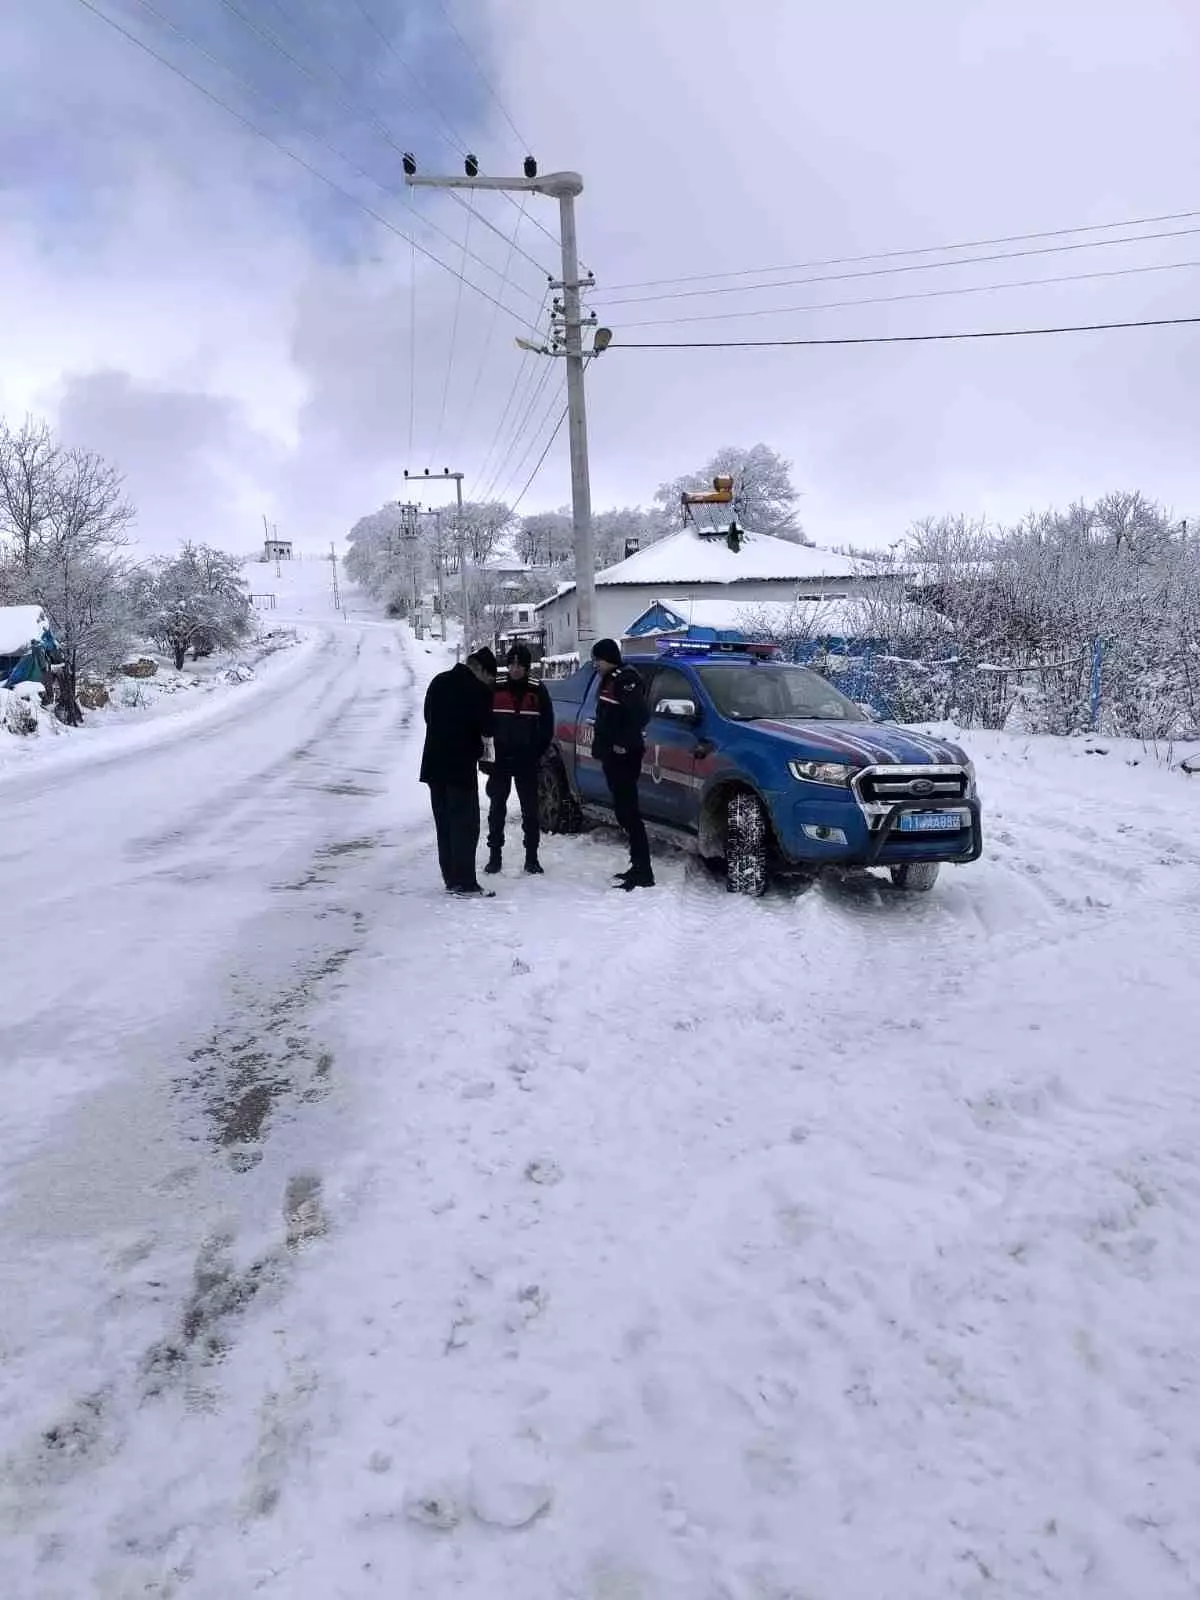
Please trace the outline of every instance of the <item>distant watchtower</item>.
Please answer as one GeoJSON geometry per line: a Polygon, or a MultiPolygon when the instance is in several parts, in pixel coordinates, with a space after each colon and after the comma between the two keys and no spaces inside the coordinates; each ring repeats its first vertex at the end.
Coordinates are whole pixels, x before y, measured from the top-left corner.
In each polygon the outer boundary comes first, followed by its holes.
{"type": "Polygon", "coordinates": [[[262,558],[264,562],[277,561],[289,561],[293,559],[293,548],[292,541],[269,536],[264,542],[264,554],[262,558]]]}

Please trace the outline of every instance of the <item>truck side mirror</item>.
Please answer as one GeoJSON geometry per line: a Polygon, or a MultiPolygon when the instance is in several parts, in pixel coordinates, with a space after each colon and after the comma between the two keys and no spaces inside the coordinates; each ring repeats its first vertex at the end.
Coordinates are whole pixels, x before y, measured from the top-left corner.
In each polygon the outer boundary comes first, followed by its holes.
{"type": "Polygon", "coordinates": [[[661,716],[680,721],[695,721],[698,715],[696,703],[693,699],[679,698],[666,698],[658,701],[655,707],[655,715],[661,716]]]}

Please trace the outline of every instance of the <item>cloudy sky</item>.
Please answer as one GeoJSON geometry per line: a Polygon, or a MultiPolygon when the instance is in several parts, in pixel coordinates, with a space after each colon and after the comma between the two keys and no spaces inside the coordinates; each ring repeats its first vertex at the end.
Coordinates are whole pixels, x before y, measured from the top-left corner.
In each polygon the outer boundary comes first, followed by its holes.
{"type": "MultiPolygon", "coordinates": [[[[528,147],[543,167],[582,171],[581,248],[599,283],[592,304],[617,339],[588,377],[595,505],[636,503],[723,444],[768,441],[793,461],[807,530],[818,543],[888,542],[924,513],[958,510],[999,519],[1121,486],[1141,488],[1188,516],[1200,515],[1200,459],[1195,448],[1200,327],[1170,327],[1008,341],[731,350],[620,350],[619,341],[828,338],[1200,315],[1200,98],[1194,85],[1200,14],[1193,0],[921,0],[836,6],[799,0],[611,0],[589,7],[530,0],[18,0],[0,15],[0,410],[13,421],[32,410],[123,467],[140,511],[140,538],[161,549],[183,535],[249,548],[267,516],[304,545],[341,536],[355,517],[403,491],[403,468],[461,467],[470,493],[519,494],[560,415],[561,364],[520,357],[513,337],[538,323],[547,270],[556,268],[554,203],[484,197],[473,207],[401,190],[400,152],[413,149],[424,171],[458,170],[466,148],[491,172],[516,170],[528,147]],[[897,254],[1019,235],[1047,236],[964,250],[897,254]],[[138,40],[208,90],[212,100],[132,41],[138,40]]],[[[525,493],[522,511],[557,506],[569,496],[565,441],[560,434],[525,493]]]]}

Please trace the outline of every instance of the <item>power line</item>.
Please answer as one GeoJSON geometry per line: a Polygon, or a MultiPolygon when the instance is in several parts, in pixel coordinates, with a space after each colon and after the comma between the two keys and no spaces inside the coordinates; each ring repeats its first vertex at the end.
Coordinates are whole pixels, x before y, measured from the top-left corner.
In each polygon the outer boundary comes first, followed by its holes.
{"type": "Polygon", "coordinates": [[[1013,338],[1114,330],[1194,325],[1200,324],[1200,315],[1182,317],[1006,329],[960,331],[918,334],[751,340],[655,342],[628,342],[614,340],[609,349],[642,350],[768,348],[868,345],[1013,338]]]}
{"type": "Polygon", "coordinates": [[[626,324],[628,328],[657,327],[720,320],[730,320],[766,316],[783,316],[810,311],[887,304],[1075,282],[1110,279],[1126,276],[1200,267],[1200,259],[1179,262],[1153,264],[1039,278],[907,292],[895,295],[865,297],[857,299],[807,303],[803,305],[688,315],[680,317],[642,320],[626,324]]]}
{"type": "Polygon", "coordinates": [[[895,259],[960,250],[977,249],[1087,233],[1154,225],[1161,223],[1189,220],[1200,217],[1200,209],[1097,224],[1076,226],[938,245],[877,252],[841,258],[830,258],[756,268],[738,269],[723,272],[694,274],[676,277],[611,285],[614,291],[661,287],[679,283],[712,282],[724,278],[750,276],[789,271],[806,271],[835,266],[853,266],[864,262],[895,259]]]}
{"type": "MultiPolygon", "coordinates": [[[[136,0],[147,13],[179,36],[183,42],[234,80],[273,111],[282,116],[290,115],[286,108],[266,95],[250,80],[208,49],[172,19],[160,11],[148,0],[136,0]]],[[[358,164],[343,151],[320,136],[304,129],[306,137],[340,161],[352,172],[392,199],[399,199],[425,227],[458,249],[458,241],[438,224],[418,213],[407,191],[389,188],[358,164]]],[[[472,253],[471,261],[497,276],[501,276],[500,271],[484,258],[472,253]]],[[[532,300],[535,296],[514,283],[516,291],[532,300]]],[[[134,42],[155,56],[153,51],[134,38],[134,42]]],[[[161,61],[176,68],[164,58],[156,56],[161,61]]]]}
{"type": "Polygon", "coordinates": [[[568,413],[568,408],[564,406],[554,427],[538,460],[521,490],[510,506],[510,510],[514,515],[541,469],[554,442],[560,432],[568,413]]]}
{"type": "Polygon", "coordinates": [[[498,499],[503,499],[504,495],[518,478],[534,449],[543,429],[561,401],[566,382],[564,374],[540,420],[532,430],[526,448],[514,466],[505,476],[502,483],[492,491],[498,499]]]}
{"type": "MultiPolygon", "coordinates": [[[[463,276],[430,250],[296,152],[290,149],[215,93],[99,8],[92,0],[77,0],[81,5],[135,46],[185,82],[235,120],[387,230],[408,243],[423,256],[457,278],[463,276]]],[[[540,337],[540,330],[511,307],[505,304],[472,280],[463,278],[465,282],[485,299],[511,316],[523,327],[540,337]]],[[[326,147],[340,159],[346,159],[330,145],[326,147]]]]}
{"type": "Polygon", "coordinates": [[[506,121],[523,153],[528,152],[529,146],[522,136],[506,106],[475,54],[455,23],[444,0],[436,0],[439,10],[490,96],[506,121]]]}
{"type": "MultiPolygon", "coordinates": [[[[519,410],[538,370],[533,351],[526,348],[523,352],[495,432],[481,461],[476,480],[482,484],[486,477],[491,483],[500,470],[498,462],[490,478],[488,474],[489,465],[504,436],[506,424],[515,404],[519,410]]],[[[539,313],[539,320],[551,293],[547,287],[539,313]]]]}
{"type": "MultiPolygon", "coordinates": [[[[292,53],[273,31],[263,26],[246,14],[234,0],[219,0],[221,4],[257,37],[276,51],[287,61],[320,88],[320,81],[316,73],[292,53]]],[[[358,106],[345,95],[338,95],[338,103],[352,116],[364,115],[389,146],[402,158],[405,153],[403,147],[393,136],[385,122],[367,105],[358,106]]],[[[330,63],[324,62],[326,74],[339,84],[352,96],[358,93],[354,85],[330,63]]],[[[518,246],[521,254],[544,276],[551,276],[543,265],[518,246]]],[[[506,239],[505,235],[485,217],[480,216],[479,220],[499,237],[506,239]]],[[[450,199],[461,207],[466,207],[461,196],[450,191],[450,199]]],[[[531,300],[535,297],[522,289],[531,300]]]]}
{"type": "MultiPolygon", "coordinates": [[[[363,0],[354,0],[356,7],[368,22],[388,52],[414,84],[422,96],[449,133],[448,142],[462,155],[468,154],[467,147],[457,135],[415,73],[400,54],[391,38],[368,9],[363,0]]],[[[535,217],[529,217],[533,226],[556,246],[559,242],[556,235],[535,217]]],[[[510,205],[517,205],[515,197],[502,191],[501,198],[510,205]]],[[[461,205],[461,197],[453,196],[461,205]]]]}
{"type": "MultiPolygon", "coordinates": [[[[415,407],[416,395],[416,355],[417,321],[416,313],[417,281],[415,247],[414,241],[410,264],[410,304],[409,329],[410,341],[409,410],[408,451],[410,460],[414,460],[415,407]]],[[[494,319],[497,313],[494,307],[492,314],[494,319]]]]}
{"type": "Polygon", "coordinates": [[[504,446],[500,451],[486,490],[482,492],[482,497],[486,498],[495,492],[502,480],[505,485],[516,475],[528,454],[528,448],[514,469],[509,467],[506,474],[506,464],[516,449],[519,442],[549,381],[555,363],[547,361],[543,365],[539,374],[529,387],[529,397],[524,410],[504,446]]]}
{"type": "MultiPolygon", "coordinates": [[[[491,348],[496,328],[498,313],[493,307],[476,370],[475,377],[456,437],[456,443],[453,453],[457,459],[459,452],[459,446],[468,423],[473,415],[483,374],[491,348]]],[[[527,194],[521,198],[519,215],[514,229],[513,245],[531,197],[527,194]]],[[[502,293],[512,262],[513,250],[511,247],[504,268],[505,275],[499,292],[502,293]]],[[[539,322],[548,293],[548,289],[543,295],[538,314],[539,322]]]]}
{"type": "MultiPolygon", "coordinates": [[[[451,330],[449,353],[438,427],[433,446],[431,462],[437,456],[445,426],[447,407],[454,365],[454,361],[461,310],[463,283],[461,279],[456,294],[451,330]]],[[[473,210],[468,210],[464,233],[463,250],[465,262],[473,210]]]]}
{"type": "Polygon", "coordinates": [[[614,306],[680,299],[760,292],[773,289],[784,289],[808,284],[843,281],[933,270],[955,270],[966,266],[1095,249],[1200,235],[1198,226],[1187,228],[1098,240],[1043,246],[1030,249],[966,257],[962,259],[904,264],[729,287],[684,290],[605,300],[602,307],[606,311],[614,306]]]}
{"type": "Polygon", "coordinates": [[[356,8],[383,45],[426,102],[445,131],[439,136],[461,156],[467,154],[467,148],[420,81],[416,74],[400,54],[389,36],[362,0],[353,0],[356,8]]]}

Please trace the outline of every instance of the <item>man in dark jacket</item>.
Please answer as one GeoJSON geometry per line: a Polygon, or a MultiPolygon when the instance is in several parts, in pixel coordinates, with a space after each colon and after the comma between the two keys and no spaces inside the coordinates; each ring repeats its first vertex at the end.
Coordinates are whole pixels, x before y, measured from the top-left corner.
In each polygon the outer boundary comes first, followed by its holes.
{"type": "Polygon", "coordinates": [[[540,835],[538,815],[538,768],[553,738],[554,716],[551,699],[544,685],[530,681],[532,657],[526,645],[515,643],[506,657],[507,679],[495,689],[493,704],[495,761],[486,789],[490,800],[487,874],[501,872],[508,797],[515,782],[522,818],[526,873],[540,875],[543,871],[538,858],[540,835]]]}
{"type": "Polygon", "coordinates": [[[429,786],[438,844],[439,863],[447,891],[463,896],[491,895],[479,885],[475,869],[480,827],[478,772],[480,762],[492,757],[492,693],[498,667],[493,653],[485,647],[431,680],[425,700],[424,716],[427,729],[419,779],[429,786]]]}
{"type": "Polygon", "coordinates": [[[611,794],[617,822],[629,836],[631,867],[618,876],[618,885],[627,890],[654,885],[648,839],[640,811],[639,782],[645,749],[644,731],[649,718],[644,687],[636,670],[623,664],[618,644],[612,639],[600,639],[592,649],[592,664],[601,677],[596,709],[593,754],[600,761],[611,794]]]}

